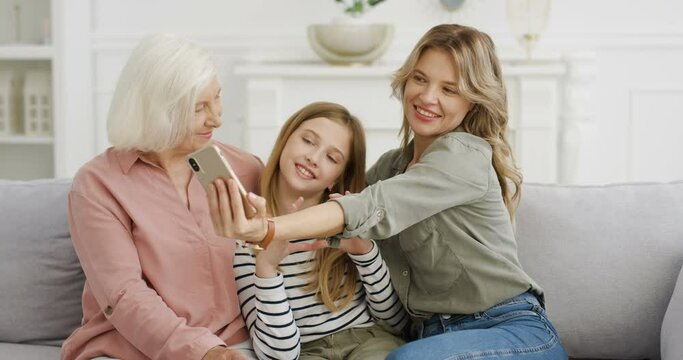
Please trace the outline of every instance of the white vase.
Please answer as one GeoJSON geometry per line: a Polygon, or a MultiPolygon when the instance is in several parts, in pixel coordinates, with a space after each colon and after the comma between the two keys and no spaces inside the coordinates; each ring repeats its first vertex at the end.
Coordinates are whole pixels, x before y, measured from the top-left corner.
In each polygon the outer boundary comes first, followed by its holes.
{"type": "Polygon", "coordinates": [[[507,14],[508,24],[512,33],[515,38],[524,48],[528,59],[532,58],[532,52],[540,38],[547,25],[550,13],[551,4],[551,0],[507,0],[507,14]]]}
{"type": "Polygon", "coordinates": [[[329,24],[313,24],[308,26],[308,37],[311,47],[322,59],[331,64],[338,65],[370,65],[386,51],[393,38],[394,29],[392,24],[366,24],[359,22],[336,22],[329,24]]]}

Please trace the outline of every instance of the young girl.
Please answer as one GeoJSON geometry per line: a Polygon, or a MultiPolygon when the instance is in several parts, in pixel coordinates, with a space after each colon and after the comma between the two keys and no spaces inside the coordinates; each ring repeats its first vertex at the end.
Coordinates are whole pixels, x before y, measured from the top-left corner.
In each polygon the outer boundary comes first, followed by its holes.
{"type": "MultiPolygon", "coordinates": [[[[237,250],[234,263],[240,305],[259,358],[300,359],[325,358],[382,359],[403,342],[375,323],[379,318],[398,332],[407,324],[408,318],[391,285],[388,271],[373,241],[357,239],[345,241],[344,250],[328,248],[304,252],[317,240],[282,241],[256,253],[245,247],[237,250]]],[[[340,105],[320,102],[308,105],[291,116],[283,126],[261,179],[261,193],[267,201],[268,212],[274,216],[288,213],[295,208],[306,208],[330,200],[330,194],[361,191],[365,184],[365,143],[363,130],[359,121],[340,105]]]]}
{"type": "Polygon", "coordinates": [[[431,28],[420,40],[392,80],[393,91],[403,106],[403,147],[384,154],[368,173],[368,187],[359,193],[266,221],[263,200],[250,194],[250,202],[258,207],[259,215],[247,221],[241,213],[232,214],[226,206],[215,207],[225,197],[236,205],[242,205],[234,184],[215,183],[218,191],[209,195],[212,200],[218,232],[253,242],[270,242],[340,233],[345,237],[387,239],[378,242],[389,267],[396,291],[413,318],[412,341],[391,353],[389,359],[566,359],[567,355],[544,309],[542,289],[523,269],[518,259],[512,221],[519,198],[522,177],[515,165],[506,135],[508,120],[505,89],[500,65],[491,37],[473,28],[451,23],[431,28]]]}

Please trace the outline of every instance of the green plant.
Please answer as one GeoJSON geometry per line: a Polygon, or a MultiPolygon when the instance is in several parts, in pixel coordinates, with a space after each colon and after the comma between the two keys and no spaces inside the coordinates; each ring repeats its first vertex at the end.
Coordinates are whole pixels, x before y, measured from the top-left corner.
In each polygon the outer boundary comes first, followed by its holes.
{"type": "Polygon", "coordinates": [[[357,17],[361,15],[370,8],[375,6],[378,4],[383,2],[385,0],[335,0],[335,2],[341,4],[344,9],[345,13],[353,17],[357,17]]]}

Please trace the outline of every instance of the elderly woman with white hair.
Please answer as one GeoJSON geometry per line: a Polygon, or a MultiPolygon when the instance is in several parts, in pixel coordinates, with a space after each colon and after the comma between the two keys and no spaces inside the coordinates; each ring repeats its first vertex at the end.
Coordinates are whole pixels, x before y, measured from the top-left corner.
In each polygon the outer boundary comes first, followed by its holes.
{"type": "Polygon", "coordinates": [[[107,124],[109,140],[113,146],[83,166],[75,176],[69,196],[69,224],[74,246],[86,276],[83,298],[83,323],[63,344],[62,359],[88,359],[101,356],[125,359],[241,359],[251,357],[249,336],[239,309],[232,263],[236,243],[215,234],[204,189],[185,162],[186,155],[212,143],[217,144],[233,166],[248,191],[256,191],[263,165],[257,157],[235,148],[212,140],[212,132],[221,125],[221,90],[214,63],[207,51],[188,41],[172,35],[156,35],[145,38],[133,51],[123,70],[111,103],[107,124]]]}

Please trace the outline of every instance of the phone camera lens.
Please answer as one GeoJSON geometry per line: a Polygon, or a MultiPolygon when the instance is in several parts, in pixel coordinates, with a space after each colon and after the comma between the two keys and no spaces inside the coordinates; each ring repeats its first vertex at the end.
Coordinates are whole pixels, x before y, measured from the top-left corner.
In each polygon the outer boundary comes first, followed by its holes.
{"type": "Polygon", "coordinates": [[[200,171],[200,168],[196,161],[192,158],[191,157],[188,161],[188,162],[192,169],[196,172],[200,171]]]}

